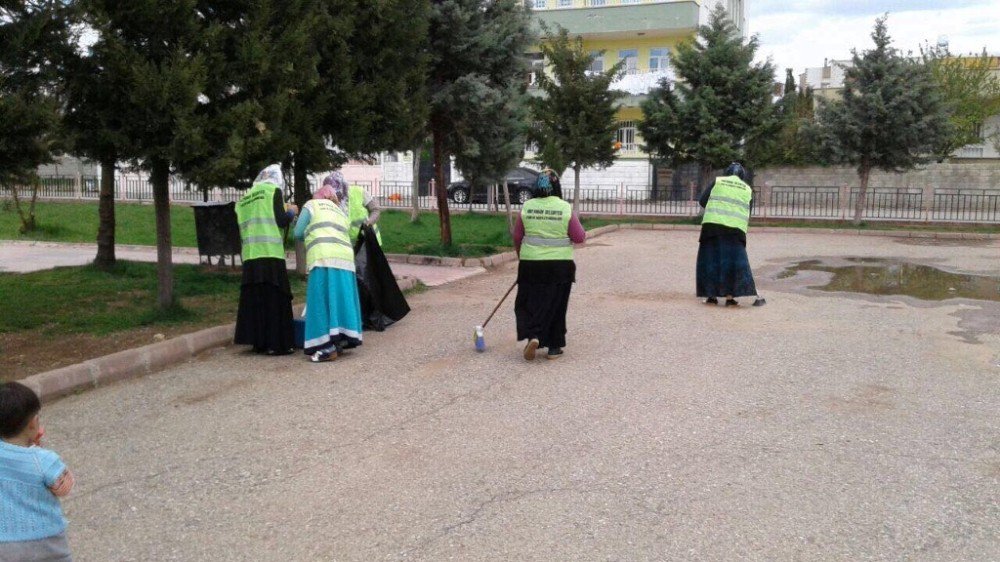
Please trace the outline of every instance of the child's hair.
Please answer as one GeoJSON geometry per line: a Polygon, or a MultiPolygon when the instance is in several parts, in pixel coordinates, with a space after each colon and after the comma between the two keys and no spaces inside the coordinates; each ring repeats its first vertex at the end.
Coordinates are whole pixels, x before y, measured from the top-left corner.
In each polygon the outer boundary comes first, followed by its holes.
{"type": "Polygon", "coordinates": [[[41,408],[40,400],[33,390],[19,382],[8,382],[0,385],[0,437],[5,438],[15,437],[21,433],[41,408]]]}

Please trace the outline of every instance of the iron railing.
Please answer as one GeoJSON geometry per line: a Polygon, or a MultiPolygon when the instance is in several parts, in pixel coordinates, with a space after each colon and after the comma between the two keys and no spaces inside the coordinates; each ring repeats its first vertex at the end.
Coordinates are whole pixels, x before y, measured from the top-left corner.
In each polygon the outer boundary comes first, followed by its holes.
{"type": "MultiPolygon", "coordinates": [[[[930,191],[920,188],[875,187],[869,189],[861,217],[870,220],[1000,223],[1000,189],[941,188],[930,191]]],[[[675,190],[638,185],[605,183],[595,184],[581,184],[578,211],[585,214],[633,216],[697,217],[702,213],[696,193],[689,189],[675,190]]],[[[853,217],[860,189],[834,186],[765,186],[755,189],[752,216],[759,218],[796,218],[826,220],[849,219],[853,217]]],[[[50,176],[40,178],[38,196],[45,199],[97,199],[99,192],[98,177],[50,176]]],[[[405,181],[368,181],[350,182],[365,188],[384,209],[411,209],[413,201],[411,182],[405,181]]],[[[152,189],[148,178],[127,174],[116,177],[116,199],[124,201],[152,201],[152,189]]],[[[495,206],[486,205],[486,193],[475,193],[473,201],[458,203],[449,200],[449,206],[456,210],[481,211],[504,210],[503,189],[493,186],[495,206]]],[[[171,201],[195,202],[204,200],[206,196],[197,186],[172,176],[169,189],[171,201]]],[[[214,189],[208,191],[208,201],[237,201],[244,192],[236,188],[214,189]]],[[[436,210],[437,204],[432,182],[430,187],[422,189],[418,202],[421,209],[436,210]]],[[[573,184],[563,185],[563,196],[568,202],[573,200],[573,184]]],[[[516,192],[511,192],[512,206],[520,208],[516,192]]]]}

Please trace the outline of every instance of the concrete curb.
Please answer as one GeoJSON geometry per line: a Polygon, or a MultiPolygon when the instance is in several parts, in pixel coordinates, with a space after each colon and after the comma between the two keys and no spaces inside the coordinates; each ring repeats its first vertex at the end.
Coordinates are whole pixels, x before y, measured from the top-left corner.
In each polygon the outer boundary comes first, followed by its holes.
{"type": "Polygon", "coordinates": [[[93,388],[129,378],[155,372],[189,359],[206,350],[232,343],[235,330],[235,322],[179,336],[160,342],[115,353],[58,369],[30,376],[20,381],[34,390],[44,402],[84,389],[93,388]]]}
{"type": "MultiPolygon", "coordinates": [[[[235,323],[229,323],[178,336],[164,341],[107,355],[57,369],[29,376],[19,382],[33,389],[44,403],[82,390],[94,388],[130,378],[154,373],[188,360],[209,349],[231,345],[235,334],[235,323]]],[[[420,283],[416,278],[402,277],[397,280],[400,289],[406,291],[414,288],[420,283]]],[[[293,315],[298,318],[301,314],[302,305],[295,305],[293,315]]]]}

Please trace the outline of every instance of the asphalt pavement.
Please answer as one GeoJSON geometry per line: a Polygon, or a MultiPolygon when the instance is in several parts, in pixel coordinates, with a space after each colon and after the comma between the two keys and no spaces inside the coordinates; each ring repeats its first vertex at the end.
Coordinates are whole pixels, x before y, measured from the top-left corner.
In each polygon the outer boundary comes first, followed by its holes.
{"type": "Polygon", "coordinates": [[[412,315],[383,333],[366,333],[363,347],[330,364],[309,364],[303,355],[265,359],[235,348],[220,349],[167,371],[64,398],[42,409],[49,446],[61,453],[77,477],[77,492],[64,502],[76,561],[158,560],[997,560],[1000,537],[1000,303],[965,300],[935,302],[815,291],[827,274],[780,275],[787,264],[819,257],[893,257],[963,272],[1000,275],[1000,241],[942,241],[846,235],[750,232],[749,251],[767,307],[708,307],[693,297],[697,232],[620,231],[595,240],[578,252],[578,279],[570,305],[567,354],[558,361],[525,362],[515,336],[511,302],[486,329],[487,353],[473,351],[473,332],[515,276],[514,264],[412,296],[412,315]]]}

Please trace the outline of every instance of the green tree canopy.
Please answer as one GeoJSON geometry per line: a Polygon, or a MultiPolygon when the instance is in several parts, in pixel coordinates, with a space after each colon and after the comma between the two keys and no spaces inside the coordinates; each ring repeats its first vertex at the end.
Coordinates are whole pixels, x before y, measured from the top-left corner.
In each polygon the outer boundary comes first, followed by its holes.
{"type": "MultiPolygon", "coordinates": [[[[464,164],[476,173],[490,167],[498,167],[514,150],[511,143],[523,140],[513,124],[519,120],[516,100],[520,98],[517,84],[525,80],[527,67],[525,52],[533,39],[529,26],[529,13],[520,0],[432,0],[429,30],[429,64],[426,85],[430,103],[429,128],[433,141],[433,151],[442,243],[451,246],[450,214],[447,201],[444,170],[450,155],[460,155],[464,164]],[[501,135],[506,137],[495,162],[481,168],[485,148],[493,150],[489,143],[499,140],[501,135]],[[470,119],[483,115],[490,106],[502,109],[489,123],[470,123],[470,119]],[[503,98],[512,94],[518,96],[504,103],[503,98]]],[[[495,172],[485,171],[485,178],[495,172]]]]}
{"type": "Polygon", "coordinates": [[[886,17],[877,19],[872,36],[875,47],[862,53],[853,50],[852,66],[846,69],[842,100],[822,103],[817,114],[818,134],[832,161],[847,163],[857,167],[860,181],[860,192],[856,202],[854,222],[860,223],[866,200],[870,173],[874,168],[890,172],[902,172],[928,161],[945,140],[953,134],[944,100],[928,66],[903,56],[894,48],[886,26],[886,17]]]}
{"type": "Polygon", "coordinates": [[[673,86],[664,80],[641,106],[645,119],[637,126],[646,142],[645,149],[658,160],[674,166],[686,163],[698,163],[702,171],[702,179],[707,178],[711,170],[745,158],[747,146],[755,144],[773,134],[777,114],[772,99],[774,68],[770,62],[755,63],[754,58],[758,48],[757,37],[745,40],[731,22],[725,9],[719,4],[712,13],[708,25],[700,27],[697,39],[679,44],[673,63],[679,80],[673,86]]]}
{"type": "Polygon", "coordinates": [[[540,73],[538,77],[539,87],[543,95],[532,100],[532,109],[535,126],[534,136],[541,149],[543,162],[561,173],[569,165],[574,171],[574,206],[579,202],[580,171],[593,166],[610,166],[616,158],[614,139],[618,124],[616,115],[620,99],[625,93],[611,89],[612,82],[622,74],[623,60],[604,72],[591,73],[589,69],[593,56],[584,48],[581,37],[570,38],[568,30],[561,28],[554,33],[547,29],[540,48],[552,73],[540,73]]]}
{"type": "Polygon", "coordinates": [[[985,50],[978,55],[966,56],[954,56],[946,45],[933,46],[927,45],[921,49],[923,61],[930,69],[932,75],[942,93],[951,114],[952,134],[944,138],[936,149],[938,156],[942,158],[950,156],[958,149],[966,145],[1000,141],[1000,130],[989,133],[983,131],[983,126],[989,118],[1000,113],[1000,58],[989,55],[985,50]]]}

